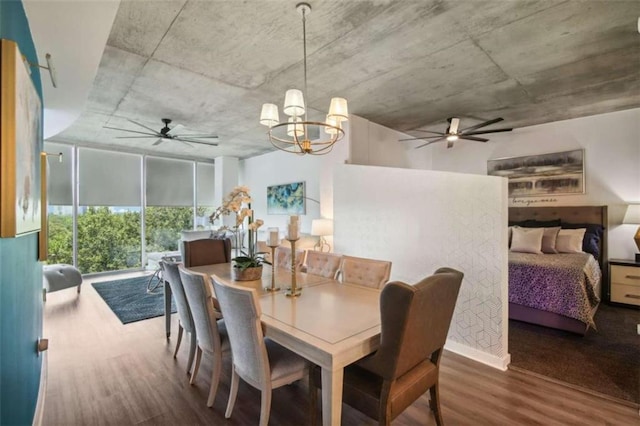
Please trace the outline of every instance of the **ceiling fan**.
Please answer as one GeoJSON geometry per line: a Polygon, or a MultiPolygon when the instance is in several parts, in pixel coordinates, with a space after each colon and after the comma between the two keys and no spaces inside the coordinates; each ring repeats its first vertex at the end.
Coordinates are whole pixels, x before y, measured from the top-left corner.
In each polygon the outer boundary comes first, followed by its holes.
{"type": "Polygon", "coordinates": [[[162,143],[168,140],[174,140],[182,143],[190,147],[193,147],[189,144],[199,144],[211,146],[217,146],[218,143],[208,142],[204,139],[217,139],[218,135],[206,134],[194,134],[180,133],[186,128],[179,124],[169,128],[169,124],[173,121],[170,119],[164,118],[160,120],[164,123],[164,127],[158,131],[130,119],[127,120],[149,131],[147,132],[104,126],[104,128],[134,133],[145,136],[126,136],[116,137],[117,139],[136,138],[158,138],[153,144],[154,146],[162,143]]]}
{"type": "Polygon", "coordinates": [[[480,142],[487,142],[489,139],[477,137],[474,135],[513,131],[513,128],[506,128],[478,131],[476,130],[504,120],[502,118],[498,118],[486,121],[461,130],[459,130],[460,118],[448,118],[449,126],[445,132],[438,132],[416,129],[415,132],[421,132],[433,134],[433,136],[416,137],[412,138],[402,139],[399,141],[424,140],[428,142],[418,146],[415,149],[421,148],[436,142],[447,140],[447,149],[452,147],[455,140],[462,139],[480,142]]]}

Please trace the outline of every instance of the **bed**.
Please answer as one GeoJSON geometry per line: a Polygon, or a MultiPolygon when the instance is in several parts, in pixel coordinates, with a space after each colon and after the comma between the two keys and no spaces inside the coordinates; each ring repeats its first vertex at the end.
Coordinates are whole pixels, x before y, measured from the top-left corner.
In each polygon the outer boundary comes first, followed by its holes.
{"type": "Polygon", "coordinates": [[[560,226],[574,228],[588,226],[588,232],[599,232],[597,240],[590,239],[591,246],[589,251],[594,253],[547,254],[509,253],[509,318],[584,335],[589,328],[597,328],[593,319],[601,297],[601,285],[606,279],[604,275],[604,259],[607,259],[606,242],[607,210],[606,206],[568,206],[564,207],[513,207],[509,209],[509,223],[527,227],[544,226],[555,226],[559,220],[560,226]]]}

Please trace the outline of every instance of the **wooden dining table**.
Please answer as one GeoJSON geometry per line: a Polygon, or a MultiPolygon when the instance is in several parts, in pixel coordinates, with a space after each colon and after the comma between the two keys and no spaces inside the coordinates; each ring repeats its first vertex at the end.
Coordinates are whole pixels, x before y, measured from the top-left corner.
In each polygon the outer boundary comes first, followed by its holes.
{"type": "MultiPolygon", "coordinates": [[[[190,270],[217,277],[220,282],[254,288],[260,297],[261,318],[266,336],[321,367],[322,387],[322,415],[323,425],[339,425],[341,421],[343,378],[344,367],[375,351],[379,345],[380,331],[379,290],[340,282],[333,279],[305,273],[296,273],[297,284],[302,290],[302,294],[296,298],[287,297],[284,290],[291,285],[291,270],[275,270],[275,283],[282,290],[275,292],[268,292],[263,288],[271,286],[272,267],[264,266],[262,280],[248,281],[232,281],[230,263],[221,264],[191,267],[190,270]]],[[[165,284],[165,294],[169,302],[166,306],[167,326],[170,327],[170,309],[171,289],[165,284]]]]}

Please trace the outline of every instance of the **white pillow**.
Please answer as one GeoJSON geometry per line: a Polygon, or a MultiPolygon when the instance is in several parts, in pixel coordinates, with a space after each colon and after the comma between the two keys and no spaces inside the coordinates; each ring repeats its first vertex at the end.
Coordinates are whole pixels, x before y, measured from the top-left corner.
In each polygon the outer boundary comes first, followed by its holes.
{"type": "Polygon", "coordinates": [[[578,229],[561,229],[558,234],[556,241],[556,250],[560,253],[581,253],[583,240],[587,228],[580,228],[578,229]]]}
{"type": "Polygon", "coordinates": [[[542,240],[544,232],[544,228],[524,228],[515,226],[512,230],[512,241],[510,250],[514,252],[521,252],[537,254],[542,254],[541,248],[542,244],[542,240]]]}

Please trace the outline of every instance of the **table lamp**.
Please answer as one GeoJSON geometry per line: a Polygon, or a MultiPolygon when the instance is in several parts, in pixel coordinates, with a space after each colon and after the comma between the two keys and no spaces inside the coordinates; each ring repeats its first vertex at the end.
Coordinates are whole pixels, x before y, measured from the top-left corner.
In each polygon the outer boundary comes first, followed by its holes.
{"type": "Polygon", "coordinates": [[[325,251],[326,246],[327,252],[331,252],[331,247],[324,237],[327,236],[333,235],[333,221],[330,219],[312,219],[311,235],[319,236],[319,239],[314,248],[321,252],[325,251]]]}
{"type": "MultiPolygon", "coordinates": [[[[631,204],[628,205],[622,224],[631,224],[640,225],[640,204],[631,204]]],[[[640,251],[640,227],[639,227],[635,234],[634,239],[639,251],[640,251]]],[[[635,253],[635,261],[640,263],[640,253],[635,253]]]]}

